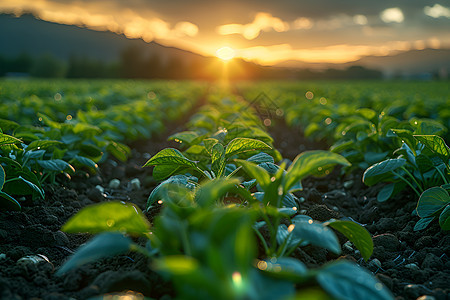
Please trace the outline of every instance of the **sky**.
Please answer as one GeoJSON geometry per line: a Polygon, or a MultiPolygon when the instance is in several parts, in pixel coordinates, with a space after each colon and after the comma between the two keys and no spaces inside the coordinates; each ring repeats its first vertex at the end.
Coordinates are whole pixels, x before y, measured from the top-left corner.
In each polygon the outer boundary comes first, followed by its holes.
{"type": "Polygon", "coordinates": [[[141,0],[0,0],[0,13],[12,13],[18,16],[25,13],[31,13],[40,19],[63,24],[76,25],[96,30],[117,32],[131,38],[140,38],[148,42],[155,41],[167,46],[172,46],[206,55],[214,55],[218,49],[225,46],[230,47],[236,56],[265,65],[272,65],[285,61],[302,61],[316,63],[342,63],[356,60],[363,56],[372,55],[381,56],[414,49],[438,48],[450,48],[450,0],[429,1],[419,0],[308,0],[257,0],[241,1],[168,0],[164,1],[141,0]]]}

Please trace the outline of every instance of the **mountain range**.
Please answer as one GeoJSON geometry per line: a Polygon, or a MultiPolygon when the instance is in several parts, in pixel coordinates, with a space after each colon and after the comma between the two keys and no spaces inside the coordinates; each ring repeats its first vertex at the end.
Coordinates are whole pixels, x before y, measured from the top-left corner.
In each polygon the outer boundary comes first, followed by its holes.
{"type": "MultiPolygon", "coordinates": [[[[188,63],[208,58],[195,53],[172,47],[167,47],[155,42],[148,43],[140,39],[129,39],[123,35],[105,31],[96,31],[71,25],[53,23],[37,19],[30,15],[23,15],[19,17],[0,13],[0,56],[13,57],[25,52],[33,57],[45,54],[50,54],[61,59],[65,60],[74,55],[107,62],[117,61],[124,50],[128,48],[138,48],[149,55],[157,56],[161,61],[167,61],[174,58],[182,62],[188,63]]],[[[399,74],[444,73],[450,72],[450,49],[425,49],[423,50],[411,50],[387,56],[365,56],[356,61],[342,64],[333,64],[313,63],[298,61],[285,61],[273,66],[281,68],[322,70],[328,68],[343,69],[356,65],[381,71],[386,75],[399,74]]]]}

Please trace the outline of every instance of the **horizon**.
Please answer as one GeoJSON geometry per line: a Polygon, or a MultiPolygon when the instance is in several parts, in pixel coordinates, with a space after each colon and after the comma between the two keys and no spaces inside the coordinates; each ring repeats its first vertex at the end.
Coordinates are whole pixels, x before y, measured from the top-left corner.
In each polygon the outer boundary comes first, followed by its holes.
{"type": "Polygon", "coordinates": [[[141,39],[147,42],[154,41],[165,46],[178,48],[205,56],[216,56],[218,50],[225,47],[233,51],[233,57],[239,58],[267,66],[271,66],[288,62],[324,63],[339,64],[353,62],[367,56],[388,56],[411,50],[436,49],[450,49],[450,37],[447,33],[450,23],[450,8],[437,2],[425,4],[420,1],[399,1],[394,5],[386,1],[376,3],[347,0],[339,5],[330,0],[321,0],[311,3],[284,0],[274,5],[270,1],[221,2],[217,1],[186,3],[178,1],[170,1],[180,9],[175,10],[167,3],[142,0],[136,0],[125,3],[118,1],[111,1],[107,3],[99,1],[67,1],[45,0],[37,2],[24,0],[8,0],[0,2],[0,14],[12,14],[18,17],[24,14],[32,14],[35,18],[55,23],[78,26],[98,31],[108,31],[123,35],[130,39],[141,39]]]}

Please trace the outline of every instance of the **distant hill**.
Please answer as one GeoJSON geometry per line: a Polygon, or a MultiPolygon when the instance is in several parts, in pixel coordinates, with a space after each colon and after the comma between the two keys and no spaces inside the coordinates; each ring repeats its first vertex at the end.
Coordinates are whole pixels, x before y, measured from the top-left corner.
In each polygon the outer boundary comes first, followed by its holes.
{"type": "Polygon", "coordinates": [[[172,47],[166,47],[154,42],[147,43],[140,39],[129,39],[123,35],[105,31],[96,31],[71,25],[65,25],[39,20],[30,15],[23,15],[19,17],[4,14],[0,14],[0,55],[9,56],[16,56],[21,53],[27,53],[33,56],[38,56],[44,54],[51,54],[58,58],[66,60],[72,55],[83,56],[98,60],[111,62],[117,60],[124,49],[132,47],[140,48],[147,53],[156,55],[163,60],[174,56],[182,60],[191,60],[200,58],[203,56],[172,47]]]}
{"type": "MultiPolygon", "coordinates": [[[[133,49],[128,55],[135,53],[146,56],[141,61],[152,59],[156,60],[162,70],[166,67],[172,68],[172,72],[178,72],[182,78],[196,70],[204,70],[217,58],[207,57],[177,48],[164,46],[155,42],[148,43],[140,39],[129,39],[123,35],[105,31],[97,31],[72,25],[64,25],[40,20],[31,15],[23,15],[19,17],[6,14],[0,14],[0,56],[12,58],[24,53],[34,58],[47,54],[66,61],[73,56],[101,61],[105,63],[115,63],[121,61],[121,55],[128,50],[133,49]],[[181,65],[185,67],[184,74],[175,70],[181,65]]],[[[344,64],[312,63],[297,61],[287,61],[280,63],[273,67],[263,67],[251,62],[245,62],[241,60],[235,60],[247,74],[243,78],[291,78],[301,76],[314,78],[323,76],[328,77],[332,72],[325,73],[321,71],[329,69],[345,70],[353,66],[360,66],[381,71],[385,76],[443,72],[447,74],[450,70],[450,49],[425,49],[405,52],[390,56],[368,56],[356,61],[344,64]],[[311,73],[301,71],[309,68],[311,73]]],[[[342,71],[330,77],[345,76],[342,71]]],[[[213,70],[205,70],[211,73],[218,73],[213,70]]]]}
{"type": "Polygon", "coordinates": [[[341,64],[323,63],[311,63],[300,61],[296,61],[292,60],[283,62],[276,65],[277,67],[294,68],[320,70],[332,68],[337,69],[345,69],[352,66],[360,66],[381,71],[387,76],[398,75],[409,75],[425,73],[444,72],[450,72],[450,49],[425,49],[423,50],[412,50],[399,53],[394,55],[384,56],[367,56],[355,61],[341,64]]]}
{"type": "Polygon", "coordinates": [[[364,57],[352,63],[352,65],[360,65],[368,68],[377,69],[388,75],[401,74],[416,74],[443,71],[450,72],[450,49],[425,49],[423,50],[414,50],[403,52],[390,56],[370,56],[364,57]]]}

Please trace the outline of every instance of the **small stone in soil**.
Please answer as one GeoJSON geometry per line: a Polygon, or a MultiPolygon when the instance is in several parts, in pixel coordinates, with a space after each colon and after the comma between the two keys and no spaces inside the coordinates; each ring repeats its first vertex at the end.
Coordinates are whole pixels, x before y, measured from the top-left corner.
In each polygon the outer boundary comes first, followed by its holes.
{"type": "Polygon", "coordinates": [[[394,252],[398,250],[400,243],[396,236],[392,234],[382,234],[373,237],[374,246],[382,246],[388,251],[394,252]]]}
{"type": "Polygon", "coordinates": [[[321,221],[325,221],[329,220],[333,218],[335,219],[339,218],[339,213],[328,208],[327,206],[323,205],[313,205],[308,211],[308,215],[315,220],[321,221]]]}
{"type": "Polygon", "coordinates": [[[313,188],[311,189],[310,189],[308,194],[307,197],[306,197],[309,202],[319,203],[319,204],[323,203],[322,200],[322,198],[320,192],[317,191],[317,189],[313,188]]]}
{"type": "Polygon", "coordinates": [[[441,259],[432,253],[428,253],[422,263],[422,268],[438,269],[438,270],[442,269],[442,267],[443,263],[441,259]]]}
{"type": "Polygon", "coordinates": [[[396,231],[397,229],[397,225],[393,218],[381,218],[377,223],[377,228],[379,232],[396,231]]]}
{"type": "Polygon", "coordinates": [[[420,269],[418,265],[414,263],[409,263],[411,264],[407,264],[406,263],[405,268],[412,270],[418,270],[420,269]]]}
{"type": "Polygon", "coordinates": [[[139,190],[141,186],[140,180],[137,178],[133,179],[130,182],[130,183],[132,190],[139,190]]]}
{"type": "Polygon", "coordinates": [[[91,188],[87,193],[87,197],[91,200],[95,202],[100,202],[105,199],[104,198],[104,197],[100,190],[96,188],[91,188]]]}
{"type": "Polygon", "coordinates": [[[109,188],[113,189],[117,189],[120,185],[121,181],[120,183],[120,180],[116,179],[112,179],[109,183],[109,188]]]}

